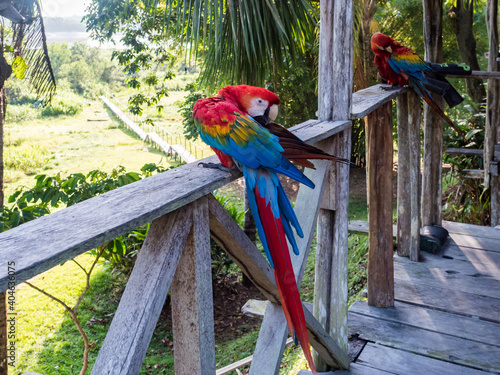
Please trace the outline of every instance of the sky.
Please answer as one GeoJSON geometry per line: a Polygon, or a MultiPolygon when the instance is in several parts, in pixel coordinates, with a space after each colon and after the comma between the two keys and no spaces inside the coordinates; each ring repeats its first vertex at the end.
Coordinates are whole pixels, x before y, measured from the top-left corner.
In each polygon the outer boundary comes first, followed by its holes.
{"type": "Polygon", "coordinates": [[[64,17],[79,16],[83,16],[86,8],[90,2],[90,0],[41,0],[42,10],[42,17],[64,17]]]}

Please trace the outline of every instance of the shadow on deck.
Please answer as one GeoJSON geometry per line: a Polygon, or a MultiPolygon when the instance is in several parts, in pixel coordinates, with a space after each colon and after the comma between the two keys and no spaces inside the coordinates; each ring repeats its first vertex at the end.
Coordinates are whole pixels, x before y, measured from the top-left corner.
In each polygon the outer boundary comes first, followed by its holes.
{"type": "Polygon", "coordinates": [[[395,256],[394,261],[395,295],[395,306],[390,308],[375,308],[362,301],[354,302],[349,311],[349,333],[367,341],[349,371],[340,371],[331,374],[470,374],[500,373],[500,229],[446,222],[444,226],[449,232],[449,237],[442,251],[437,254],[422,253],[421,262],[412,262],[407,258],[395,256]]]}

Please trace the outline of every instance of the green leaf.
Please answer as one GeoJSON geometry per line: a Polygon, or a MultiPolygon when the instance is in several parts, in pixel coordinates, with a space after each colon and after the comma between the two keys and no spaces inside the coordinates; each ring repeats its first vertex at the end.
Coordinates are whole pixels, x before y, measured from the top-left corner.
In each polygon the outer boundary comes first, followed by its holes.
{"type": "Polygon", "coordinates": [[[25,74],[27,67],[26,63],[24,60],[21,56],[17,56],[14,60],[12,64],[12,68],[13,72],[18,79],[23,79],[25,78],[25,74]]]}

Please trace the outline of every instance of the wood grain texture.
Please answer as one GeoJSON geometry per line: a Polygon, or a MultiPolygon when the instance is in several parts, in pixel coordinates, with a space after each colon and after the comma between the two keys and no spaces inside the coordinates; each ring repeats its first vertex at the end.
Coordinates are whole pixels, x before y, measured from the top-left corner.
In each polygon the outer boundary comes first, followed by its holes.
{"type": "Polygon", "coordinates": [[[139,254],[117,310],[93,368],[92,374],[97,375],[111,374],[116,375],[133,375],[138,374],[159,316],[163,306],[178,263],[192,224],[192,209],[188,206],[153,221],[149,230],[147,237],[139,254]]]}
{"type": "MultiPolygon", "coordinates": [[[[491,175],[490,183],[491,189],[491,226],[494,227],[500,225],[500,175],[491,175]]],[[[497,167],[498,169],[498,162],[497,167]]]]}
{"type": "Polygon", "coordinates": [[[432,284],[421,281],[412,280],[411,282],[401,279],[395,279],[395,296],[396,300],[436,309],[442,311],[446,311],[465,316],[476,317],[491,322],[500,323],[500,298],[495,298],[444,288],[439,285],[432,284]]]}
{"type": "Polygon", "coordinates": [[[363,118],[388,102],[390,102],[397,97],[406,93],[411,90],[407,88],[398,88],[385,90],[382,88],[389,88],[389,85],[382,85],[378,84],[356,92],[352,96],[352,102],[351,119],[363,118]]]}
{"type": "Polygon", "coordinates": [[[356,301],[350,308],[350,313],[354,313],[388,321],[400,323],[416,327],[435,332],[462,338],[468,340],[480,342],[500,347],[500,338],[497,333],[499,325],[495,323],[436,310],[430,308],[422,307],[396,301],[394,307],[383,309],[379,309],[369,305],[364,301],[356,301]]]}
{"type": "MultiPolygon", "coordinates": [[[[359,332],[361,338],[386,346],[397,348],[405,351],[440,360],[457,364],[469,366],[479,370],[496,371],[500,370],[500,347],[469,340],[450,335],[435,332],[401,323],[378,319],[368,316],[351,313],[349,317],[351,332],[359,332]],[[411,340],[406,339],[411,336],[411,340]]],[[[387,361],[388,357],[383,359],[387,361]]]]}
{"type": "Polygon", "coordinates": [[[210,215],[210,232],[212,237],[238,266],[241,270],[263,294],[267,299],[274,303],[279,303],[279,294],[276,288],[275,281],[274,272],[269,263],[255,245],[228,213],[213,196],[208,196],[210,215]]]}
{"type": "Polygon", "coordinates": [[[176,375],[199,374],[213,375],[216,369],[215,364],[215,350],[213,304],[211,260],[208,198],[204,197],[191,204],[193,213],[193,221],[192,228],[177,267],[171,288],[172,327],[174,347],[174,367],[176,375]]]}
{"type": "Polygon", "coordinates": [[[368,209],[369,225],[369,249],[368,272],[368,304],[380,307],[393,306],[394,296],[393,265],[393,251],[392,202],[392,162],[393,154],[392,131],[392,108],[390,102],[366,117],[367,170],[368,209]]]}
{"type": "MultiPolygon", "coordinates": [[[[331,186],[326,189],[330,203],[322,206],[336,209],[335,214],[330,210],[322,208],[318,222],[318,241],[316,271],[318,276],[315,281],[314,314],[332,336],[343,352],[347,354],[347,216],[349,167],[337,164],[331,167],[330,176],[326,179],[331,186]]],[[[353,61],[352,54],[353,26],[353,0],[334,0],[320,2],[321,23],[320,32],[319,81],[318,113],[321,120],[350,120],[352,110],[353,61]]],[[[350,128],[336,136],[333,143],[336,147],[335,154],[350,159],[350,128]]],[[[318,371],[326,370],[330,364],[321,354],[312,353],[318,371]]],[[[337,363],[333,368],[339,368],[337,363]]]]}
{"type": "Polygon", "coordinates": [[[365,365],[371,368],[375,368],[382,372],[387,371],[392,374],[442,374],[465,375],[484,375],[483,371],[464,366],[460,366],[452,363],[439,360],[422,355],[419,355],[405,351],[370,343],[368,343],[358,359],[365,365]]]}
{"type": "Polygon", "coordinates": [[[410,147],[409,132],[408,109],[408,95],[402,95],[397,98],[397,129],[398,135],[397,142],[398,158],[397,181],[397,253],[401,256],[409,256],[411,243],[411,186],[416,182],[410,181],[410,147]]]}
{"type": "Polygon", "coordinates": [[[483,157],[483,149],[477,149],[457,148],[450,148],[445,150],[445,153],[449,154],[462,155],[479,156],[483,157]]]}
{"type": "Polygon", "coordinates": [[[421,167],[421,141],[420,132],[422,120],[421,101],[420,97],[413,91],[408,91],[408,112],[409,134],[409,146],[410,152],[409,156],[410,182],[410,208],[411,212],[410,217],[410,259],[413,261],[418,261],[420,256],[420,245],[421,205],[421,188],[422,184],[421,167]]]}
{"type": "MultiPolygon", "coordinates": [[[[349,166],[338,164],[331,164],[328,176],[328,183],[325,187],[325,192],[322,199],[322,207],[327,207],[319,211],[317,230],[317,242],[315,274],[323,276],[315,278],[314,308],[315,315],[342,349],[347,353],[347,238],[348,234],[347,227],[348,218],[347,214],[349,174],[349,166]]],[[[348,159],[350,158],[350,129],[337,135],[332,141],[330,145],[324,144],[320,146],[324,150],[348,159]]],[[[327,370],[329,366],[314,354],[315,362],[318,371],[327,370]]]]}

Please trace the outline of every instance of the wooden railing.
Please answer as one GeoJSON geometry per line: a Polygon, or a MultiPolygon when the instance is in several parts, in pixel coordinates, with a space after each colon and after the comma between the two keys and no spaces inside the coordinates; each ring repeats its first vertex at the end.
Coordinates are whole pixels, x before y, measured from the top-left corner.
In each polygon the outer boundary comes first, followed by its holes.
{"type": "MultiPolygon", "coordinates": [[[[191,163],[114,190],[0,234],[0,291],[6,291],[9,279],[7,263],[16,261],[16,283],[21,283],[63,262],[73,258],[148,222],[152,223],[92,372],[96,374],[135,374],[139,371],[168,291],[172,292],[175,374],[215,374],[215,355],[210,260],[210,237],[214,238],[242,270],[272,303],[268,306],[259,337],[251,369],[252,374],[274,374],[279,367],[287,333],[286,323],[281,309],[272,269],[264,257],[212,195],[212,191],[240,177],[240,172],[209,171],[191,163]]],[[[390,294],[391,284],[379,280],[392,278],[392,267],[377,261],[377,255],[387,260],[392,254],[392,200],[392,195],[380,189],[380,177],[389,175],[392,181],[392,135],[390,115],[391,101],[406,90],[383,91],[376,86],[353,94],[352,119],[367,116],[370,182],[370,222],[374,222],[378,245],[370,249],[370,261],[380,266],[368,283],[374,284],[369,293],[379,299],[382,294],[390,294]],[[379,133],[385,143],[378,142],[379,133]],[[390,240],[384,240],[387,231],[390,240]]],[[[292,257],[295,272],[300,285],[320,209],[347,210],[347,194],[339,195],[334,176],[339,173],[348,178],[349,169],[324,161],[315,161],[315,170],[305,171],[316,185],[316,189],[300,188],[295,209],[305,236],[298,241],[300,255],[292,257]]],[[[347,354],[340,343],[347,342],[347,318],[339,322],[339,337],[331,337],[306,306],[305,315],[311,344],[325,363],[334,368],[347,368],[349,364],[347,354]]],[[[350,131],[351,121],[325,121],[311,120],[291,128],[293,132],[307,142],[335,151],[342,147],[344,132],[350,131]]],[[[337,275],[341,284],[347,285],[347,272],[337,275]]],[[[315,298],[322,298],[321,293],[336,293],[329,290],[315,292],[315,298]]],[[[347,257],[347,247],[338,250],[341,256],[347,257]]],[[[326,230],[319,222],[318,237],[326,230]]],[[[209,157],[203,162],[216,162],[215,157],[209,157]]],[[[346,306],[347,294],[342,302],[346,306]]]]}

